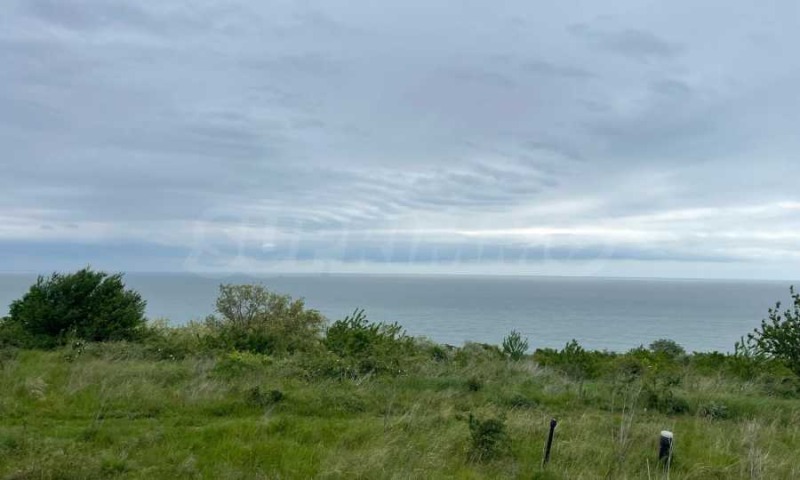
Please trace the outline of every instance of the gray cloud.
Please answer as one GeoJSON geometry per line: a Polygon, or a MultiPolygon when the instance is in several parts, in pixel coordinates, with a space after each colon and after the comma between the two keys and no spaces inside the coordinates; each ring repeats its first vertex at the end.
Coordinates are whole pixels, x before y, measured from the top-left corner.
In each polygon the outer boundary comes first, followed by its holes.
{"type": "Polygon", "coordinates": [[[522,67],[526,71],[541,75],[545,75],[568,78],[581,79],[589,79],[594,77],[594,74],[584,69],[572,66],[562,65],[555,64],[544,60],[533,60],[524,63],[522,67]]]}
{"type": "Polygon", "coordinates": [[[587,40],[592,44],[602,49],[625,56],[638,61],[648,61],[673,57],[680,53],[682,49],[679,45],[662,39],[650,32],[632,28],[616,31],[604,31],[595,29],[585,24],[576,24],[568,27],[570,33],[587,40]]]}
{"type": "Polygon", "coordinates": [[[158,23],[140,7],[130,4],[82,1],[78,1],[67,4],[53,0],[32,0],[26,3],[27,10],[35,17],[56,26],[63,27],[80,31],[87,30],[96,30],[102,28],[115,28],[121,26],[150,29],[158,23]]]}
{"type": "Polygon", "coordinates": [[[115,268],[316,269],[364,265],[364,270],[389,271],[401,264],[448,271],[456,260],[476,269],[528,272],[526,265],[553,265],[553,271],[617,274],[662,268],[673,276],[699,265],[722,276],[757,270],[783,277],[796,270],[800,219],[797,190],[800,102],[795,94],[800,64],[787,46],[797,43],[794,3],[778,3],[774,10],[674,2],[653,13],[631,0],[603,6],[548,6],[532,11],[524,1],[498,5],[417,2],[353,7],[345,2],[265,2],[205,0],[191,3],[18,0],[10,2],[0,23],[0,100],[0,145],[3,149],[0,191],[0,269],[50,268],[46,265],[90,264],[94,253],[115,268]],[[447,268],[433,260],[449,258],[447,268]]]}

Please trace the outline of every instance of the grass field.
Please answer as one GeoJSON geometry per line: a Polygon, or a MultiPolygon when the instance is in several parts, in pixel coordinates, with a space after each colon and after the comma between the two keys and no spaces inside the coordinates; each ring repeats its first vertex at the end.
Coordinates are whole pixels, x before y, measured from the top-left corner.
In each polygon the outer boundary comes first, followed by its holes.
{"type": "Polygon", "coordinates": [[[556,478],[800,479],[800,404],[792,378],[756,375],[748,381],[713,366],[705,368],[692,356],[672,362],[669,375],[628,374],[626,356],[609,359],[603,373],[580,379],[562,365],[543,367],[537,356],[512,362],[488,346],[470,345],[453,350],[435,349],[435,355],[421,354],[403,373],[389,375],[322,376],[315,373],[318,360],[302,354],[280,358],[241,352],[181,356],[161,355],[134,343],[74,345],[51,351],[3,349],[0,376],[0,477],[12,479],[180,478],[556,478]],[[657,455],[659,432],[666,429],[675,433],[674,458],[668,473],[659,465],[657,455]],[[470,414],[480,421],[497,418],[504,429],[497,438],[476,438],[469,426],[470,414]],[[550,465],[542,467],[543,450],[550,419],[559,419],[550,465]],[[475,450],[482,440],[490,442],[486,450],[475,450]]]}

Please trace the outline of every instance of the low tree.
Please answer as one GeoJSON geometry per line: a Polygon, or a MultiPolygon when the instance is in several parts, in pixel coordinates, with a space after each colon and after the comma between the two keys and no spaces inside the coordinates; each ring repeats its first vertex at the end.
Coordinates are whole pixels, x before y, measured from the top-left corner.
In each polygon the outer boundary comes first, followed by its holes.
{"type": "Polygon", "coordinates": [[[776,307],[768,309],[768,318],[762,320],[760,328],[756,328],[752,333],[748,334],[747,341],[737,346],[737,350],[745,350],[749,347],[755,354],[777,359],[783,361],[791,370],[800,376],[800,294],[795,291],[794,287],[790,287],[790,294],[792,301],[792,305],[781,312],[781,302],[776,303],[776,307]]]}
{"type": "Polygon", "coordinates": [[[512,360],[516,361],[522,359],[529,348],[529,344],[527,338],[523,338],[519,331],[513,330],[504,338],[502,344],[504,354],[505,354],[512,360]]]}
{"type": "Polygon", "coordinates": [[[144,312],[146,303],[138,293],[124,287],[121,273],[110,275],[104,272],[94,271],[87,267],[71,274],[53,273],[48,279],[40,275],[36,282],[23,297],[11,303],[9,315],[4,322],[4,328],[20,334],[19,343],[25,346],[50,347],[63,343],[68,336],[72,335],[81,339],[93,341],[120,340],[133,340],[139,335],[145,324],[144,312]]]}
{"type": "Polygon", "coordinates": [[[261,285],[230,285],[221,285],[216,303],[217,316],[210,316],[206,323],[227,348],[270,354],[289,354],[299,351],[309,350],[318,344],[325,319],[317,310],[306,309],[303,299],[294,300],[291,296],[271,292],[261,285]]]}

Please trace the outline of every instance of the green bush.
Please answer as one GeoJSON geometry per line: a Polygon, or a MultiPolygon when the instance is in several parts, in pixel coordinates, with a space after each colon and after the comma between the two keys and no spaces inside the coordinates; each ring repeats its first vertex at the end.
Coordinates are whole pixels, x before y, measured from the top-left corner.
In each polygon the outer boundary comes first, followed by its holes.
{"type": "Polygon", "coordinates": [[[11,348],[31,346],[33,342],[30,335],[23,327],[20,323],[11,321],[9,317],[0,318],[0,348],[11,348]]]}
{"type": "Polygon", "coordinates": [[[560,351],[552,349],[537,349],[534,355],[534,359],[540,364],[544,366],[551,366],[561,371],[571,378],[580,381],[597,378],[612,358],[616,358],[614,354],[606,352],[594,351],[586,351],[577,341],[573,339],[560,351]]]}
{"type": "Polygon", "coordinates": [[[751,351],[756,355],[761,355],[783,361],[794,373],[800,375],[800,295],[791,286],[790,293],[792,300],[792,306],[782,312],[780,301],[775,307],[768,310],[768,320],[762,320],[761,326],[748,335],[747,340],[737,344],[737,350],[751,351]]]}
{"type": "Polygon", "coordinates": [[[510,408],[527,409],[537,408],[538,404],[536,399],[519,392],[514,392],[507,396],[502,396],[500,399],[500,403],[510,408]]]}
{"type": "Polygon", "coordinates": [[[719,352],[694,352],[689,359],[691,368],[695,371],[705,375],[719,374],[721,372],[731,370],[732,356],[719,352]]]}
{"type": "Polygon", "coordinates": [[[455,351],[454,358],[455,362],[460,366],[474,365],[480,363],[492,362],[506,358],[504,354],[498,346],[489,344],[472,342],[466,342],[463,346],[455,351]]]}
{"type": "Polygon", "coordinates": [[[472,375],[468,378],[466,382],[467,390],[471,392],[477,392],[481,390],[484,386],[484,382],[477,376],[472,375]]]}
{"type": "Polygon", "coordinates": [[[228,377],[234,377],[241,374],[253,371],[262,370],[273,363],[273,359],[265,354],[254,353],[245,351],[233,351],[219,357],[214,368],[215,373],[228,377]]]}
{"type": "Polygon", "coordinates": [[[450,358],[450,353],[446,347],[439,345],[433,345],[428,348],[430,355],[431,359],[437,362],[447,362],[450,358]]]}
{"type": "Polygon", "coordinates": [[[3,321],[3,341],[8,343],[15,338],[17,345],[48,348],[64,343],[71,337],[91,341],[134,340],[139,338],[145,323],[144,312],[146,303],[136,291],[125,289],[121,274],[110,275],[106,273],[93,271],[89,267],[70,274],[53,273],[49,278],[40,276],[23,297],[11,303],[9,317],[3,321]]]}
{"type": "Polygon", "coordinates": [[[662,356],[671,359],[675,359],[686,355],[685,349],[675,341],[668,339],[659,339],[652,342],[649,346],[649,350],[658,356],[662,356]]]}
{"type": "Polygon", "coordinates": [[[505,354],[512,360],[517,361],[523,358],[528,349],[529,346],[527,338],[523,338],[519,332],[513,329],[508,336],[504,337],[502,344],[504,354],[505,354]]]}
{"type": "Polygon", "coordinates": [[[191,321],[185,325],[170,326],[164,318],[153,322],[149,322],[142,336],[143,341],[151,358],[176,360],[194,356],[211,355],[219,342],[211,328],[206,323],[191,321]]]}
{"type": "Polygon", "coordinates": [[[268,391],[262,390],[261,386],[255,386],[247,390],[246,395],[246,401],[248,405],[259,407],[266,407],[280,402],[285,399],[285,393],[278,389],[273,389],[268,391]]]}
{"type": "Polygon", "coordinates": [[[497,418],[490,418],[485,420],[481,420],[470,414],[469,419],[469,427],[471,440],[469,455],[470,460],[477,462],[481,462],[493,459],[507,453],[510,449],[510,442],[506,430],[505,422],[501,419],[497,418]]]}
{"type": "Polygon", "coordinates": [[[211,316],[205,321],[211,335],[210,342],[216,342],[224,349],[246,351],[276,355],[282,355],[311,350],[319,345],[321,331],[325,321],[323,316],[316,310],[306,309],[302,299],[294,300],[290,296],[277,294],[269,291],[262,285],[221,285],[216,304],[217,316],[211,316]]]}
{"type": "Polygon", "coordinates": [[[762,386],[762,390],[769,396],[787,398],[797,398],[800,393],[800,380],[797,376],[790,374],[786,374],[764,373],[759,379],[762,386]]]}
{"type": "Polygon", "coordinates": [[[711,401],[700,406],[698,413],[702,416],[712,420],[721,420],[728,419],[732,417],[731,411],[725,403],[715,401],[711,401]]]}
{"type": "Polygon", "coordinates": [[[415,348],[413,339],[405,334],[404,330],[398,324],[374,323],[368,321],[363,310],[356,310],[353,314],[331,324],[326,333],[324,344],[326,348],[344,361],[344,365],[354,374],[375,373],[402,373],[403,368],[409,357],[414,355],[415,348]]]}
{"type": "Polygon", "coordinates": [[[663,385],[655,387],[648,385],[643,388],[642,394],[645,406],[652,409],[656,410],[661,413],[670,415],[675,414],[683,414],[690,412],[690,406],[687,400],[680,396],[676,395],[672,389],[663,385]]]}
{"type": "Polygon", "coordinates": [[[747,347],[747,342],[737,342],[735,352],[731,354],[725,354],[718,352],[703,353],[695,352],[688,359],[688,363],[692,370],[703,375],[717,375],[722,374],[744,380],[762,380],[764,376],[791,377],[798,378],[784,362],[756,353],[751,349],[747,347]]]}
{"type": "Polygon", "coordinates": [[[626,354],[618,357],[610,364],[611,372],[611,377],[616,380],[626,383],[631,383],[638,379],[642,378],[647,372],[648,367],[644,360],[634,355],[626,354]]]}

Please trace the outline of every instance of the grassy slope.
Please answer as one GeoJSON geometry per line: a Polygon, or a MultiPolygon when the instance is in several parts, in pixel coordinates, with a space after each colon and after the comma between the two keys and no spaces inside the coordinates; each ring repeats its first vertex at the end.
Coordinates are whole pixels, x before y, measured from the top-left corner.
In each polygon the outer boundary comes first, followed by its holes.
{"type": "Polygon", "coordinates": [[[296,359],[274,360],[250,355],[156,361],[137,354],[133,345],[92,346],[75,359],[67,349],[53,352],[23,351],[5,355],[0,373],[0,477],[9,478],[412,478],[661,478],[655,462],[659,430],[672,429],[676,436],[676,455],[670,478],[787,478],[800,478],[800,400],[768,397],[757,385],[687,372],[678,390],[694,407],[711,401],[727,406],[727,418],[712,420],[698,413],[669,416],[631,406],[640,388],[639,384],[616,384],[610,380],[579,385],[551,370],[537,367],[530,359],[516,362],[477,357],[465,362],[427,360],[406,375],[392,378],[362,378],[354,380],[304,380],[302,363],[296,359]],[[504,416],[511,441],[511,451],[500,459],[485,463],[468,462],[470,435],[466,419],[470,412],[480,417],[504,416]],[[539,467],[550,417],[560,418],[551,466],[545,472],[539,467]],[[275,388],[286,395],[277,403],[267,393],[275,388]],[[468,389],[468,378],[478,378],[479,390],[468,389]]]}

